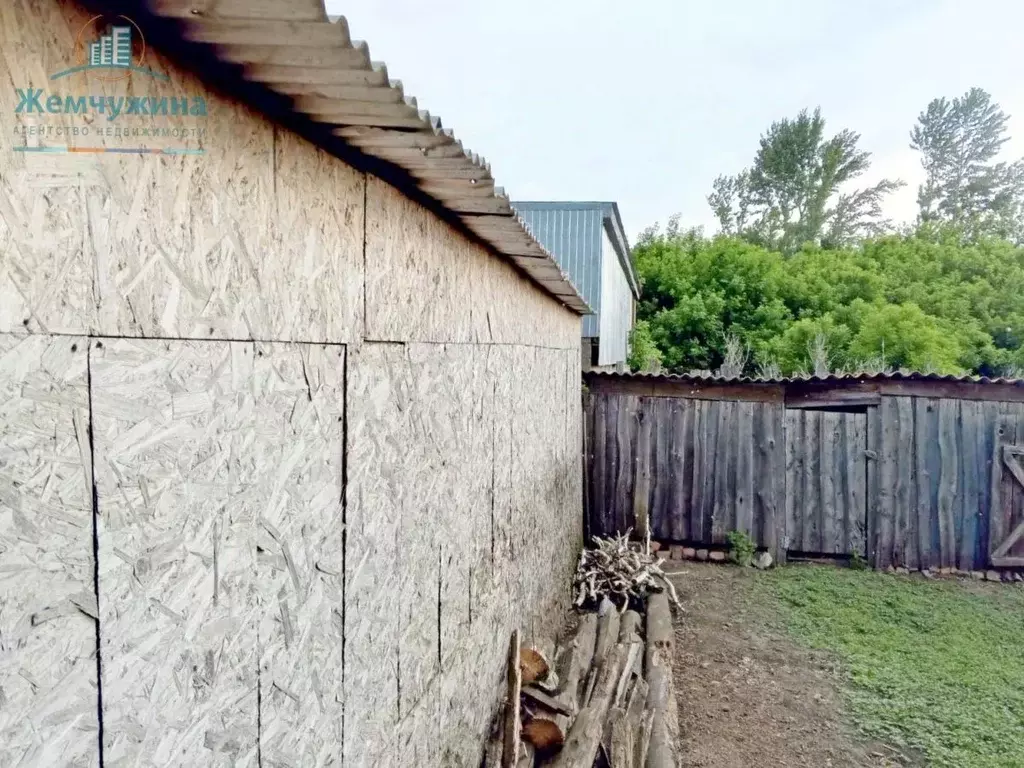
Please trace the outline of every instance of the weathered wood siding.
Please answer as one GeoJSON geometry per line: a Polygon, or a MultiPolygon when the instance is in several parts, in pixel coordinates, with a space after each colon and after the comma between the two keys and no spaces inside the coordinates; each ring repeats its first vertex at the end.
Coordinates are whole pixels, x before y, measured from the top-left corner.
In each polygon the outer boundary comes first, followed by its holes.
{"type": "Polygon", "coordinates": [[[942,568],[981,569],[989,566],[990,524],[993,514],[1000,514],[992,505],[993,460],[997,426],[1005,419],[1013,429],[1024,420],[1024,408],[1022,404],[914,397],[884,397],[879,410],[879,479],[872,553],[877,566],[899,565],[911,568],[942,568]]]}
{"type": "Polygon", "coordinates": [[[589,489],[591,534],[605,535],[634,528],[648,518],[652,536],[668,540],[723,545],[730,530],[749,532],[760,545],[776,551],[783,533],[784,465],[783,412],[778,404],[599,394],[589,397],[587,408],[590,462],[589,489]]]}
{"type": "Polygon", "coordinates": [[[1024,419],[1004,414],[998,418],[993,444],[992,467],[992,511],[989,535],[989,550],[993,564],[1003,566],[1024,567],[1024,419]]]}
{"type": "MultiPolygon", "coordinates": [[[[833,396],[822,386],[812,408],[785,407],[780,397],[749,387],[720,384],[687,398],[674,381],[627,379],[621,385],[593,388],[587,398],[588,521],[591,534],[606,535],[635,527],[648,518],[653,537],[708,546],[723,544],[730,529],[750,531],[758,545],[774,551],[822,555],[862,555],[878,567],[985,569],[993,565],[992,553],[1007,542],[1004,566],[1015,566],[1024,553],[1024,489],[1003,457],[1003,445],[1024,447],[1024,403],[987,399],[983,390],[966,391],[967,397],[852,393],[866,404],[853,404],[849,391],[833,396]]],[[[937,382],[936,393],[955,395],[945,382],[937,382]]],[[[922,393],[929,385],[924,382],[914,385],[922,393]]]]}
{"type": "Polygon", "coordinates": [[[867,502],[867,413],[841,413],[791,409],[785,412],[786,475],[785,488],[787,550],[811,554],[866,554],[867,502]]]}

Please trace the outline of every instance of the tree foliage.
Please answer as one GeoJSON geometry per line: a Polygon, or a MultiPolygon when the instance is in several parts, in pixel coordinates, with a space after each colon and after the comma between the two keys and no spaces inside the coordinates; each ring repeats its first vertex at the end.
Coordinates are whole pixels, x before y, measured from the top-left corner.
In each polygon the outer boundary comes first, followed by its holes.
{"type": "Polygon", "coordinates": [[[825,133],[825,121],[820,112],[803,110],[795,118],[776,121],[762,137],[752,166],[734,176],[718,176],[708,200],[724,232],[785,253],[794,252],[806,242],[832,247],[846,245],[863,237],[878,234],[888,226],[882,215],[881,206],[885,196],[902,185],[899,181],[884,180],[872,186],[850,190],[849,185],[870,167],[870,153],[858,149],[859,134],[845,129],[828,139],[825,133]]]}
{"type": "Polygon", "coordinates": [[[820,111],[801,111],[795,118],[776,121],[762,137],[752,165],[738,174],[716,178],[709,200],[723,233],[713,238],[681,229],[677,215],[663,232],[654,226],[643,233],[633,256],[645,287],[639,308],[644,344],[655,344],[668,371],[724,371],[773,376],[834,371],[882,371],[895,369],[988,375],[1017,374],[1024,369],[1024,246],[1024,184],[1024,162],[1004,162],[999,155],[1007,140],[1008,117],[985,91],[976,88],[951,101],[935,98],[922,113],[911,134],[911,146],[921,153],[927,181],[919,188],[920,217],[915,229],[895,233],[880,211],[883,200],[901,183],[886,180],[860,189],[850,189],[869,167],[870,155],[858,148],[859,135],[846,129],[828,138],[820,111]]]}
{"type": "Polygon", "coordinates": [[[725,359],[729,337],[736,337],[749,352],[745,374],[774,369],[786,375],[828,370],[872,370],[909,369],[947,373],[1004,374],[1024,364],[1024,249],[991,238],[968,244],[947,229],[925,227],[912,234],[882,236],[843,249],[806,245],[790,257],[735,237],[706,238],[699,231],[648,232],[634,250],[644,289],[638,315],[662,356],[664,367],[673,372],[719,369],[725,359]]]}
{"type": "Polygon", "coordinates": [[[629,351],[627,362],[632,371],[651,371],[660,368],[663,361],[662,354],[651,334],[649,323],[644,320],[638,320],[629,334],[629,351]]]}

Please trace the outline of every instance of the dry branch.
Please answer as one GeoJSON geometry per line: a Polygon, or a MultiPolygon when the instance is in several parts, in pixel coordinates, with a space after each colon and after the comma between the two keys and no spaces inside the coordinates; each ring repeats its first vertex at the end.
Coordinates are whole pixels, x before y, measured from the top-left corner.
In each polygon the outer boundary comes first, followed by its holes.
{"type": "Polygon", "coordinates": [[[667,590],[673,602],[678,605],[674,588],[661,568],[665,560],[655,558],[651,552],[649,539],[642,544],[630,542],[628,532],[622,536],[606,539],[594,538],[594,547],[583,552],[578,566],[574,584],[575,603],[578,607],[598,605],[604,598],[608,598],[621,608],[640,606],[648,594],[667,590]]]}

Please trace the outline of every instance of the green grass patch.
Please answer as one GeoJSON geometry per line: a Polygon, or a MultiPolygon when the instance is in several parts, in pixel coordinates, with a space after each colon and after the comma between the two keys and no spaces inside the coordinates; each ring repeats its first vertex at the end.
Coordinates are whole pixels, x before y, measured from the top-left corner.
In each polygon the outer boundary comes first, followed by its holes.
{"type": "Polygon", "coordinates": [[[867,571],[807,566],[791,566],[773,570],[760,584],[780,602],[785,623],[795,636],[812,647],[832,651],[839,659],[849,680],[846,692],[856,725],[870,737],[919,751],[933,768],[1021,768],[1024,764],[1024,588],[1007,586],[982,590],[977,585],[903,578],[867,571]]]}

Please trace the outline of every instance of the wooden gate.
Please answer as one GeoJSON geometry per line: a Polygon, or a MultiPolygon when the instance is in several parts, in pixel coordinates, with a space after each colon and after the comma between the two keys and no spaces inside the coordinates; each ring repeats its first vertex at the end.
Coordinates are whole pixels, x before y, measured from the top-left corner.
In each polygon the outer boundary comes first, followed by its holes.
{"type": "Polygon", "coordinates": [[[992,467],[992,495],[989,536],[991,565],[997,567],[1024,567],[1024,421],[1010,417],[1002,417],[997,426],[992,467]]]}
{"type": "Polygon", "coordinates": [[[863,412],[840,412],[813,410],[787,409],[785,414],[786,468],[786,534],[788,551],[806,554],[842,555],[855,554],[866,556],[867,504],[867,414],[863,412]]]}

